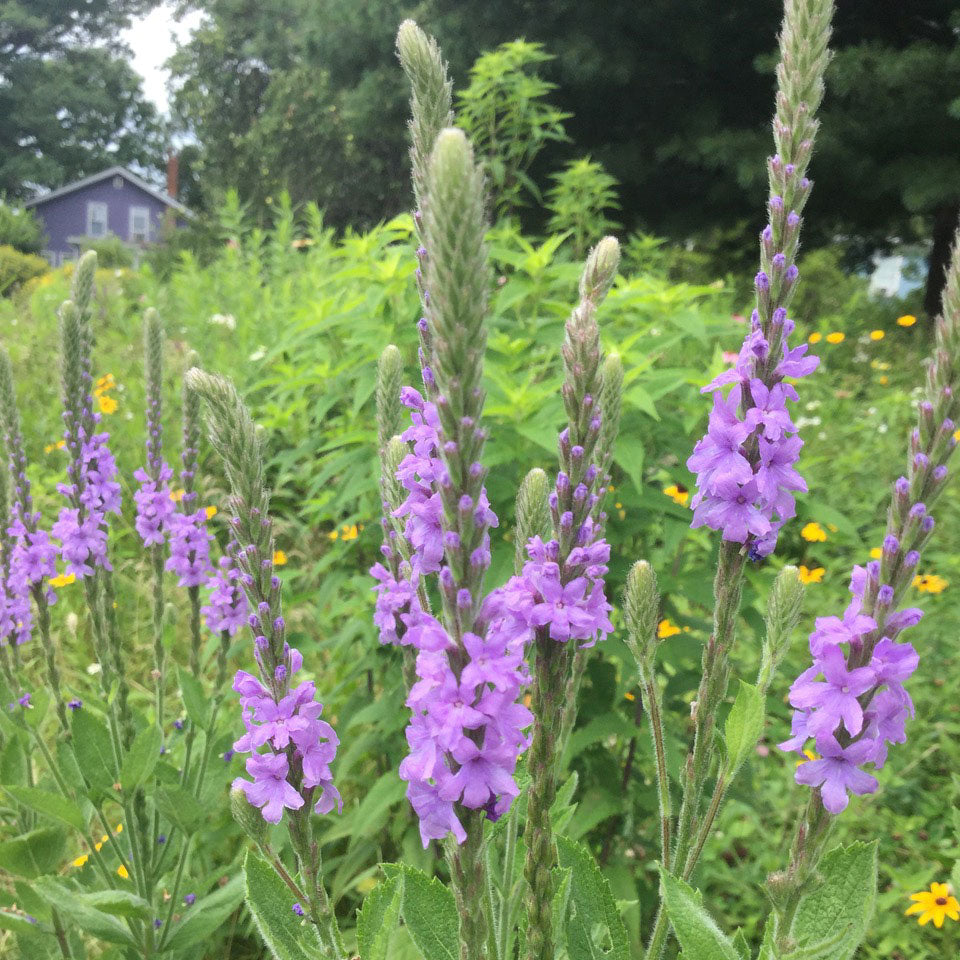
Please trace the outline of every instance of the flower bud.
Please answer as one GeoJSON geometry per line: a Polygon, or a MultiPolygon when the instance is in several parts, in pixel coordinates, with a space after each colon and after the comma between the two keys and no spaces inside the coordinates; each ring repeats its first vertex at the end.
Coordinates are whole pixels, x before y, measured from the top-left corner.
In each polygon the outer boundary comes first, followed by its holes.
{"type": "Polygon", "coordinates": [[[607,294],[614,280],[620,259],[620,250],[618,242],[614,237],[606,236],[588,254],[580,283],[580,294],[582,299],[588,299],[595,305],[600,303],[607,294]]]}
{"type": "Polygon", "coordinates": [[[765,619],[766,625],[760,680],[760,686],[765,688],[771,681],[776,668],[788,652],[792,636],[802,614],[804,595],[804,587],[797,568],[789,564],[781,570],[776,579],[769,595],[765,619]]]}
{"type": "Polygon", "coordinates": [[[376,393],[376,410],[378,437],[378,447],[382,450],[393,436],[401,432],[403,413],[400,397],[403,375],[403,362],[401,353],[395,345],[390,344],[383,350],[378,361],[376,393]]]}
{"type": "Polygon", "coordinates": [[[535,536],[548,537],[551,526],[551,521],[548,503],[549,489],[549,481],[545,472],[537,467],[528,472],[521,483],[517,496],[516,503],[515,560],[517,573],[521,570],[526,559],[525,547],[530,538],[535,536]]]}
{"type": "Polygon", "coordinates": [[[624,610],[628,634],[627,643],[639,665],[650,665],[656,646],[656,631],[660,602],[656,576],[653,567],[645,560],[640,560],[634,564],[628,575],[626,584],[624,610]]]}
{"type": "Polygon", "coordinates": [[[259,845],[264,842],[266,835],[266,823],[258,809],[249,802],[244,791],[238,787],[230,790],[230,803],[232,815],[237,823],[250,839],[259,845]]]}

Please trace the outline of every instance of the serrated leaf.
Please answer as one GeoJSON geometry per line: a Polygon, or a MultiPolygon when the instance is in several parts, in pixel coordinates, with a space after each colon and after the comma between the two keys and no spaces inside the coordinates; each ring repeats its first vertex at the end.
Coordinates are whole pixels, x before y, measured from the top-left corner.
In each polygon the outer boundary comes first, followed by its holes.
{"type": "Polygon", "coordinates": [[[402,914],[412,939],[426,960],[459,960],[459,920],[453,895],[450,890],[435,878],[429,877],[422,871],[404,864],[402,868],[403,884],[403,897],[402,914]]]}
{"type": "Polygon", "coordinates": [[[730,941],[703,907],[699,896],[689,885],[660,868],[661,890],[664,906],[684,953],[698,960],[740,960],[738,953],[730,941]]]}
{"type": "Polygon", "coordinates": [[[741,960],[750,960],[751,956],[750,947],[742,928],[738,928],[733,938],[733,945],[741,960]]]}
{"type": "Polygon", "coordinates": [[[821,884],[801,900],[791,932],[800,948],[811,949],[822,943],[833,940],[838,931],[848,930],[846,934],[830,951],[831,960],[851,960],[865,935],[875,907],[877,879],[877,840],[868,844],[857,842],[845,848],[839,846],[824,856],[818,870],[823,879],[821,884]]]}
{"type": "Polygon", "coordinates": [[[569,869],[571,873],[568,915],[566,925],[567,950],[571,960],[630,960],[631,955],[627,930],[619,913],[608,883],[591,855],[583,845],[564,837],[557,837],[558,862],[561,869],[569,869]]]}
{"type": "Polygon", "coordinates": [[[244,862],[245,893],[247,905],[264,942],[276,960],[310,960],[311,955],[305,951],[303,944],[308,925],[299,920],[292,910],[292,897],[290,891],[268,863],[252,852],[248,852],[244,862]]]}
{"type": "Polygon", "coordinates": [[[76,829],[81,832],[85,831],[87,824],[83,812],[73,801],[55,793],[32,787],[8,785],[3,788],[20,803],[45,816],[58,820],[76,829]]]}
{"type": "Polygon", "coordinates": [[[38,829],[0,843],[0,868],[14,875],[30,879],[34,879],[57,870],[65,857],[67,834],[58,826],[38,829]]]}
{"type": "Polygon", "coordinates": [[[159,812],[187,834],[192,834],[199,824],[203,816],[203,810],[193,795],[178,785],[168,785],[156,790],[153,796],[153,801],[159,812]]]}
{"type": "Polygon", "coordinates": [[[194,946],[219,928],[236,909],[244,897],[244,882],[242,877],[236,876],[224,886],[203,897],[198,897],[194,905],[184,912],[183,917],[165,944],[165,950],[174,951],[194,946]]]}
{"type": "Polygon", "coordinates": [[[567,950],[566,932],[567,928],[567,920],[570,907],[569,901],[572,882],[572,868],[555,868],[552,872],[554,894],[551,913],[553,920],[555,954],[560,955],[567,950]]]}
{"type": "Polygon", "coordinates": [[[209,724],[210,716],[209,698],[206,694],[200,681],[180,665],[177,672],[181,695],[188,717],[198,728],[205,730],[209,724]]]}
{"type": "Polygon", "coordinates": [[[727,717],[725,728],[725,740],[730,774],[732,777],[754,750],[763,731],[764,717],[764,698],[756,687],[740,680],[740,687],[734,703],[727,717]]]}
{"type": "Polygon", "coordinates": [[[124,922],[112,915],[97,909],[86,902],[83,897],[65,885],[45,876],[35,882],[35,889],[47,902],[56,907],[61,916],[68,919],[86,933],[106,942],[121,944],[138,948],[139,945],[124,922]]]}
{"type": "Polygon", "coordinates": [[[388,949],[398,926],[402,903],[402,884],[399,877],[379,883],[366,897],[357,915],[357,938],[359,952],[362,960],[386,960],[388,949]]]}
{"type": "Polygon", "coordinates": [[[120,782],[124,792],[131,792],[145,783],[153,771],[159,759],[162,745],[162,733],[155,725],[149,725],[137,734],[124,758],[120,774],[120,782]]]}
{"type": "Polygon", "coordinates": [[[118,773],[110,733],[104,723],[88,710],[82,709],[74,712],[71,718],[72,742],[74,752],[79,766],[87,783],[93,788],[101,790],[110,790],[117,779],[118,773]]]}

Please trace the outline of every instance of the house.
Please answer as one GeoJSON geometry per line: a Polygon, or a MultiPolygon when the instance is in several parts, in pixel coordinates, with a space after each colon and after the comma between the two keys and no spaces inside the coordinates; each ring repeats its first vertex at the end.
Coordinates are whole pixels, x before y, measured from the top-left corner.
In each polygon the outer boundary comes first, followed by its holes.
{"type": "Polygon", "coordinates": [[[182,226],[193,214],[175,199],[177,184],[177,159],[174,155],[167,163],[167,192],[161,192],[122,166],[115,166],[26,201],[24,205],[33,209],[44,227],[48,240],[44,255],[54,267],[75,258],[87,241],[114,234],[133,250],[136,262],[143,247],[160,240],[167,224],[182,226]]]}

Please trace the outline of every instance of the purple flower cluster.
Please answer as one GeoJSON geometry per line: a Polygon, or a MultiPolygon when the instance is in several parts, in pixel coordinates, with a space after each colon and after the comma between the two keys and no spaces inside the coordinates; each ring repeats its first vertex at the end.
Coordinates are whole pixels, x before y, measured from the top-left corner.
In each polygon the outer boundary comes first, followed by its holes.
{"type": "MultiPolygon", "coordinates": [[[[78,432],[80,444],[75,461],[70,466],[71,482],[58,484],[58,491],[69,499],[73,506],[62,508],[50,531],[61,543],[60,552],[66,564],[66,572],[80,579],[93,575],[96,567],[111,570],[107,554],[107,539],[106,518],[109,513],[120,515],[121,491],[116,463],[108,446],[109,433],[94,433],[87,440],[82,426],[78,432]]],[[[99,421],[98,415],[90,414],[93,424],[99,421]]],[[[74,449],[67,435],[68,448],[74,449]]]]}
{"type": "Polygon", "coordinates": [[[240,582],[241,574],[229,555],[220,558],[217,571],[206,581],[210,591],[207,604],[201,608],[208,629],[215,633],[226,631],[233,637],[246,622],[248,614],[248,600],[240,582]]]}
{"type": "MultiPolygon", "coordinates": [[[[719,375],[702,390],[715,393],[706,435],[696,445],[686,465],[696,475],[697,491],[690,505],[694,510],[693,526],[720,530],[725,540],[751,544],[751,555],[762,558],[774,550],[781,525],[795,515],[794,491],[806,491],[806,482],[794,468],[803,444],[785,404],[798,400],[795,389],[784,378],[801,378],[815,371],[819,358],[806,355],[807,344],[790,349],[788,339],[795,326],[781,306],[773,312],[769,333],[765,336],[756,310],[735,366],[719,375]],[[782,345],[776,364],[771,356],[771,343],[782,345]],[[725,398],[720,390],[726,384],[734,384],[725,398]]],[[[765,273],[757,276],[758,292],[770,285],[765,273]]]]}
{"type": "Polygon", "coordinates": [[[167,522],[170,540],[170,555],[166,562],[165,569],[178,575],[178,584],[182,587],[197,587],[205,584],[213,569],[210,558],[210,544],[213,538],[207,527],[207,519],[205,509],[201,508],[191,512],[174,511],[167,522]]]}
{"type": "MultiPolygon", "coordinates": [[[[375,618],[381,642],[415,647],[417,680],[406,701],[413,714],[406,734],[410,752],[400,766],[400,777],[409,783],[407,794],[419,818],[423,845],[452,833],[459,843],[467,837],[456,807],[484,811],[493,820],[503,815],[518,792],[514,777],[518,757],[531,743],[526,731],[534,718],[519,700],[522,689],[530,680],[523,655],[537,628],[546,628],[553,639],[592,645],[599,634],[611,630],[602,581],[610,551],[604,542],[591,543],[594,526],[588,518],[580,530],[584,545],[574,547],[564,568],[571,575],[562,580],[558,542],[533,538],[527,548],[530,559],[520,574],[485,598],[473,630],[464,633],[458,645],[438,619],[421,607],[417,588],[422,576],[438,572],[439,586],[454,610],[469,608],[473,601],[467,590],[455,590],[451,570],[443,564],[444,548],[458,534],[445,530],[441,488],[449,482],[439,452],[439,421],[435,405],[407,386],[401,395],[414,423],[401,437],[413,447],[396,472],[408,497],[393,515],[405,519],[404,533],[411,560],[401,560],[390,540],[381,548],[389,567],[377,563],[370,572],[378,582],[375,618]]],[[[476,504],[460,501],[460,512],[479,527],[498,523],[482,488],[476,504]]],[[[470,558],[471,566],[486,568],[491,560],[488,535],[470,558]]]]}
{"type": "Polygon", "coordinates": [[[253,780],[237,778],[232,786],[243,790],[251,804],[261,808],[264,820],[277,824],[282,818],[284,809],[297,810],[312,800],[317,789],[321,792],[314,805],[315,813],[328,813],[335,807],[342,811],[342,800],[333,782],[330,765],[334,758],[339,741],[332,727],[320,718],[323,707],[315,698],[316,692],[313,682],[306,680],[291,690],[287,681],[302,668],[300,652],[286,645],[283,663],[278,665],[275,672],[283,694],[279,699],[254,676],[244,671],[237,672],[232,688],[240,695],[246,734],[234,744],[234,751],[251,754],[246,763],[246,770],[253,780]],[[291,781],[299,782],[299,790],[291,781]]]}
{"type": "MultiPolygon", "coordinates": [[[[913,704],[903,684],[917,668],[918,656],[912,645],[896,639],[903,630],[918,624],[923,611],[908,607],[883,618],[881,627],[875,618],[861,613],[865,594],[875,598],[877,617],[894,607],[894,588],[880,584],[881,562],[873,561],[865,567],[855,566],[850,586],[853,597],[842,618],[834,616],[818,618],[808,641],[814,664],[799,676],[790,689],[789,700],[795,709],[790,739],[780,744],[781,749],[801,753],[812,738],[821,757],[801,763],[796,770],[796,782],[820,789],[824,807],[835,815],[848,805],[848,793],[863,794],[877,790],[877,780],[859,767],[868,762],[881,769],[886,761],[888,744],[906,742],[905,720],[913,714],[913,704]]],[[[920,554],[907,554],[903,561],[908,570],[914,569],[920,554]]],[[[884,549],[895,554],[900,545],[890,536],[884,549]]]]}
{"type": "Polygon", "coordinates": [[[158,465],[157,475],[153,476],[141,467],[133,475],[140,485],[134,495],[136,510],[135,527],[145,546],[162,545],[171,521],[176,511],[176,506],[171,496],[170,481],[173,475],[172,467],[162,462],[158,465]]]}

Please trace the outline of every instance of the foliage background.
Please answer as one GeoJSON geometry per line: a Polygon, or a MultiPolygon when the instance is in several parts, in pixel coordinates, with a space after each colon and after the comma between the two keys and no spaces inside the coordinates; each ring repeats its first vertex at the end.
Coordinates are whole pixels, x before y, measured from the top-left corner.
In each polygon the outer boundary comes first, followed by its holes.
{"type": "MultiPolygon", "coordinates": [[[[288,586],[290,639],[303,650],[343,742],[335,772],[347,803],[342,817],[329,817],[326,860],[339,913],[347,917],[377,878],[377,861],[396,859],[443,871],[422,848],[395,769],[405,749],[399,660],[376,642],[368,568],[378,556],[379,536],[372,408],[376,357],[386,342],[398,343],[414,378],[416,308],[409,218],[404,215],[363,233],[334,234],[313,205],[296,214],[286,197],[274,202],[269,231],[249,224],[235,195],[218,213],[205,259],[188,252],[160,269],[102,269],[97,276],[97,371],[116,378],[118,407],[108,418],[130,508],[133,469],[142,462],[143,399],[139,323],[146,305],[159,307],[169,334],[168,436],[176,436],[177,378],[196,350],[203,366],[233,376],[269,435],[269,469],[288,586]]],[[[705,271],[685,253],[639,234],[628,241],[622,274],[599,316],[605,347],[620,352],[627,372],[623,423],[610,496],[611,598],[618,599],[628,566],[640,556],[655,564],[665,599],[664,615],[678,630],[661,646],[671,771],[680,772],[709,613],[714,538],[689,528],[689,511],[663,492],[669,485],[693,483],[683,464],[703,428],[708,405],[698,388],[728,363],[722,353],[739,347],[745,306],[733,282],[674,282],[671,278],[705,271]]],[[[787,561],[823,569],[822,582],[810,584],[805,622],[843,609],[849,569],[881,541],[888,485],[899,473],[927,344],[923,325],[899,326],[895,320],[916,305],[867,299],[864,281],[844,274],[831,251],[813,251],[800,266],[809,281],[795,304],[802,335],[821,339],[822,369],[802,389],[803,469],[811,487],[773,560],[749,571],[736,657],[738,674],[751,681],[757,665],[764,599],[778,567],[787,561]],[[813,520],[827,539],[809,543],[799,532],[813,520]]],[[[915,632],[922,663],[911,688],[918,707],[909,745],[892,751],[877,795],[853,800],[837,831],[837,840],[881,838],[881,892],[865,958],[950,957],[956,931],[920,928],[902,915],[909,893],[949,876],[959,854],[951,817],[950,773],[957,768],[960,691],[956,638],[960,617],[953,595],[960,581],[960,504],[947,495],[938,514],[938,534],[921,570],[947,579],[946,590],[917,598],[930,614],[915,632]]],[[[498,287],[493,299],[486,380],[491,500],[500,517],[489,584],[503,582],[512,565],[512,499],[519,477],[534,464],[555,470],[562,327],[575,293],[578,270],[567,234],[535,239],[503,221],[490,234],[498,287]]],[[[578,726],[565,762],[578,777],[577,810],[565,832],[588,841],[623,906],[632,937],[649,921],[655,883],[655,800],[649,744],[628,653],[617,633],[591,654],[578,726]]],[[[765,912],[763,877],[784,862],[790,824],[804,795],[792,782],[793,761],[773,747],[788,732],[787,685],[806,662],[801,634],[780,679],[765,739],[725,809],[697,880],[730,931],[740,924],[754,941],[765,912]]],[[[57,340],[55,309],[68,291],[69,267],[25,282],[14,296],[0,302],[0,339],[13,355],[40,508],[51,517],[62,468],[58,403],[48,371],[57,340]]],[[[209,877],[228,872],[241,840],[224,812],[202,840],[209,877]]],[[[65,630],[65,614],[80,607],[66,588],[57,616],[69,683],[78,684],[93,655],[84,637],[65,630]]],[[[239,913],[208,946],[206,956],[257,956],[257,947],[246,918],[239,913]]],[[[146,575],[128,513],[118,531],[128,586],[145,598],[146,575]]],[[[213,506],[224,492],[212,458],[204,456],[203,497],[213,506]]],[[[129,636],[148,636],[146,601],[128,614],[129,636]]],[[[147,643],[130,642],[130,655],[148,675],[147,643]]],[[[248,666],[246,643],[237,641],[234,663],[248,666]]],[[[235,760],[222,770],[221,789],[239,769],[235,760]]]]}

